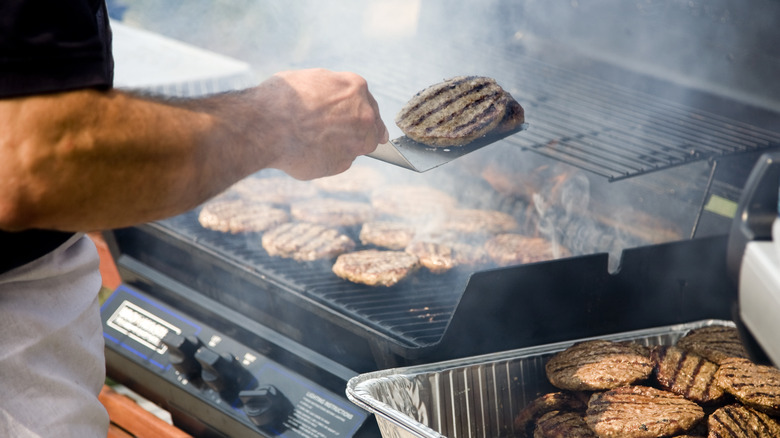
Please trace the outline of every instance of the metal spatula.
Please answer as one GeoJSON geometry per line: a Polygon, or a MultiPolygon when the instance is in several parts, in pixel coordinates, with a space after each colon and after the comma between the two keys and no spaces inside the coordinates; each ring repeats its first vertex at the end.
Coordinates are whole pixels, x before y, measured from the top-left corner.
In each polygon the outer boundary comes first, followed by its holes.
{"type": "Polygon", "coordinates": [[[415,141],[405,136],[400,137],[378,146],[376,150],[367,156],[387,162],[395,165],[421,173],[434,168],[507,137],[528,128],[528,124],[524,123],[515,129],[497,134],[489,134],[479,138],[465,145],[448,147],[432,147],[415,141]]]}

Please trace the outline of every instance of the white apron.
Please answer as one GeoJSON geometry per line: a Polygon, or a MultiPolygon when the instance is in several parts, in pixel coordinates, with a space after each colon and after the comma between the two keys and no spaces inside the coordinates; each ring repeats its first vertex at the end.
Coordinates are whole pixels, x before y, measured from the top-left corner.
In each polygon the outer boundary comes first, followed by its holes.
{"type": "Polygon", "coordinates": [[[80,232],[52,252],[27,264],[0,275],[0,437],[106,437],[109,423],[108,415],[97,397],[105,378],[104,348],[98,298],[101,283],[98,254],[92,241],[80,232]]]}

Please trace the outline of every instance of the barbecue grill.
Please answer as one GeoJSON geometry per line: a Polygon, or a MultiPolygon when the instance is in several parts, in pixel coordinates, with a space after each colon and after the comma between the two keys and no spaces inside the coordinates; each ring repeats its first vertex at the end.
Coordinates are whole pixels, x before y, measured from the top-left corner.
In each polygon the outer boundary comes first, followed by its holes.
{"type": "MultiPolygon", "coordinates": [[[[413,181],[445,188],[464,206],[497,209],[515,215],[526,230],[555,240],[573,251],[571,257],[517,266],[487,265],[435,275],[422,271],[392,288],[375,288],[347,282],[332,274],[330,261],[300,262],[268,256],[260,244],[260,234],[234,235],[207,230],[197,222],[198,209],[166,220],[105,233],[124,283],[103,306],[108,374],[168,409],[179,427],[201,436],[378,436],[372,418],[345,399],[346,382],[356,374],[394,367],[416,365],[543,344],[708,319],[730,320],[738,292],[726,264],[728,236],[745,181],[759,156],[780,147],[779,109],[734,90],[724,90],[673,75],[639,71],[616,59],[621,51],[587,50],[565,42],[578,40],[577,27],[566,38],[557,27],[542,29],[520,19],[534,34],[521,36],[512,23],[518,13],[542,6],[533,1],[497,2],[488,10],[509,12],[495,14],[496,30],[483,38],[457,37],[428,41],[420,35],[335,51],[316,51],[304,60],[289,61],[289,67],[321,66],[338,70],[353,70],[368,78],[393,138],[400,134],[389,120],[413,93],[446,77],[471,73],[493,77],[525,107],[528,129],[420,176],[367,158],[358,160],[385,173],[390,184],[413,181]]],[[[626,17],[640,34],[657,28],[659,20],[687,7],[675,1],[644,2],[626,17]]],[[[747,12],[726,2],[718,6],[702,7],[697,19],[717,27],[723,11],[747,12]]],[[[441,10],[420,8],[419,27],[440,34],[441,10]]],[[[167,94],[196,95],[204,91],[191,83],[145,86],[167,94]]],[[[577,6],[566,14],[591,21],[604,9],[577,6]]],[[[713,55],[711,49],[702,51],[702,59],[713,55]]],[[[254,177],[276,176],[265,170],[254,177]]]]}

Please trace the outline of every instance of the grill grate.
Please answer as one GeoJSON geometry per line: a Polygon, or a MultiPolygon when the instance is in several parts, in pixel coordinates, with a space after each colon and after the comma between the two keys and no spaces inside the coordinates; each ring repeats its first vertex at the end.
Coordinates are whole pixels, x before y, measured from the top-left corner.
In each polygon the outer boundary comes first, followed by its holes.
{"type": "MultiPolygon", "coordinates": [[[[419,68],[419,57],[408,51],[392,58],[377,53],[316,63],[329,68],[356,70],[372,81],[372,90],[380,104],[394,103],[400,107],[420,87],[431,83],[430,77],[442,78],[466,72],[493,76],[526,107],[530,129],[502,141],[591,172],[613,181],[713,157],[780,146],[780,134],[666,100],[573,71],[559,68],[512,51],[494,49],[490,51],[471,50],[469,60],[455,72],[431,56],[423,69],[419,68]]],[[[302,263],[268,256],[260,244],[260,240],[211,232],[200,227],[195,211],[160,222],[183,239],[202,245],[258,276],[275,282],[407,345],[424,347],[434,345],[441,340],[464,291],[470,272],[456,272],[438,276],[422,271],[405,282],[390,288],[375,288],[346,282],[332,274],[329,263],[302,263]]]]}
{"type": "Polygon", "coordinates": [[[618,180],[695,161],[733,154],[780,146],[780,134],[765,130],[711,113],[685,106],[644,93],[565,70],[526,60],[517,79],[524,85],[517,97],[528,100],[531,129],[523,135],[513,136],[508,141],[524,148],[592,172],[612,180],[618,180]]]}
{"type": "Polygon", "coordinates": [[[197,214],[195,211],[159,222],[184,239],[198,243],[260,275],[273,279],[296,291],[398,340],[416,346],[428,346],[437,343],[443,334],[465,286],[467,272],[450,273],[438,276],[421,271],[406,281],[389,288],[365,286],[344,281],[331,272],[329,262],[312,262],[304,263],[270,256],[260,247],[260,237],[235,236],[203,229],[197,221],[197,214]]]}
{"type": "MultiPolygon", "coordinates": [[[[775,132],[682,104],[569,69],[554,66],[519,53],[518,49],[493,49],[489,50],[465,50],[470,58],[454,69],[441,59],[438,65],[426,66],[428,72],[448,72],[439,77],[429,73],[426,80],[419,77],[425,73],[409,66],[420,62],[412,53],[393,54],[394,63],[371,66],[372,54],[366,54],[348,66],[365,65],[363,73],[378,85],[378,94],[402,104],[419,90],[408,88],[415,84],[421,87],[455,74],[482,74],[495,77],[525,108],[529,130],[503,140],[530,151],[574,166],[614,181],[697,161],[780,146],[780,133],[775,132]]],[[[434,64],[438,60],[429,58],[434,64]]]]}

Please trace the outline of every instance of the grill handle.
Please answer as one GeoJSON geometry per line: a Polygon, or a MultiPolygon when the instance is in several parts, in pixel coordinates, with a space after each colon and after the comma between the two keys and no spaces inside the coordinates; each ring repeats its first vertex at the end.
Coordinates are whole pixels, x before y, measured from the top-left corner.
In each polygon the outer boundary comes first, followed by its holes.
{"type": "Polygon", "coordinates": [[[727,249],[727,265],[729,272],[729,277],[739,286],[741,265],[747,243],[754,240],[772,240],[772,226],[778,215],[778,191],[780,187],[780,153],[765,153],[758,159],[745,184],[730,231],[727,249]]]}

